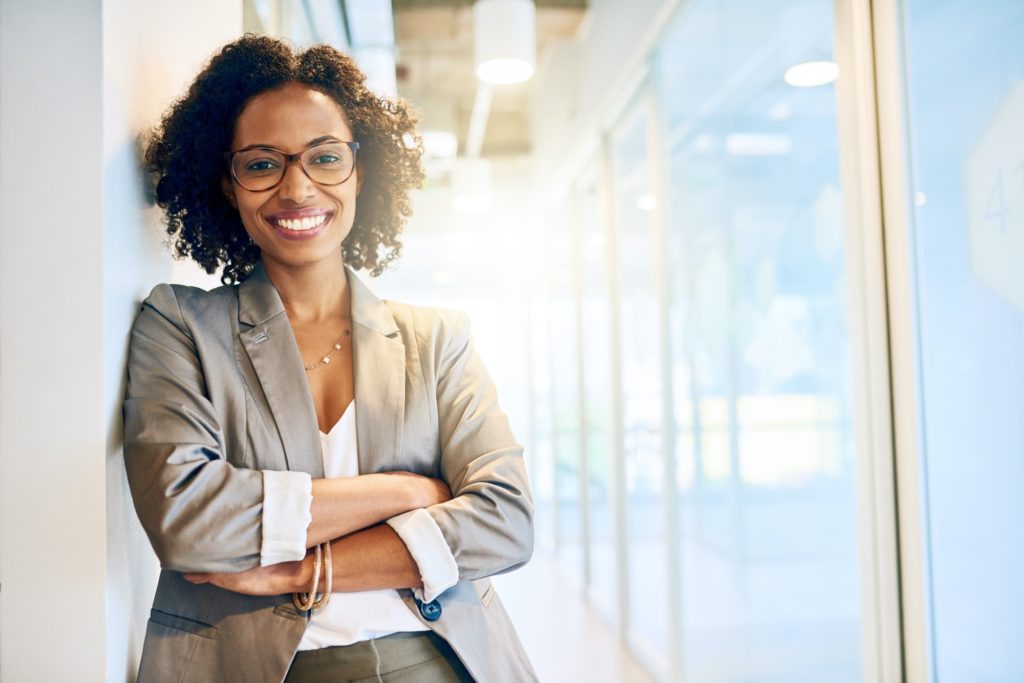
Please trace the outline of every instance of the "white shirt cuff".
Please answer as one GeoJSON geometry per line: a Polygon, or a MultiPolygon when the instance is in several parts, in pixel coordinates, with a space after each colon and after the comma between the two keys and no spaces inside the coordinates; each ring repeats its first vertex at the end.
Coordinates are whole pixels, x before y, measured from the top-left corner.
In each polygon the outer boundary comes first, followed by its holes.
{"type": "Polygon", "coordinates": [[[307,529],[311,522],[312,488],[312,477],[306,472],[263,470],[264,489],[262,517],[262,538],[260,564],[265,566],[282,562],[302,560],[306,553],[307,529]]]}
{"type": "Polygon", "coordinates": [[[439,595],[458,582],[458,566],[441,531],[433,517],[423,509],[415,509],[386,520],[405,544],[416,563],[420,572],[423,588],[412,588],[417,598],[424,602],[431,602],[439,595]]]}

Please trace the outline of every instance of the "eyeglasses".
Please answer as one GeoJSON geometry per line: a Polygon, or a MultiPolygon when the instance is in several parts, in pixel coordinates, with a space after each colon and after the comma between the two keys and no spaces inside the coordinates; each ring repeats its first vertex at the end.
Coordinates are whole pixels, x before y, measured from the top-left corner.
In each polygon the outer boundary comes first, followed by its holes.
{"type": "Polygon", "coordinates": [[[354,170],[359,143],[350,141],[330,141],[311,146],[295,154],[286,154],[271,147],[257,147],[224,153],[224,158],[230,168],[233,179],[246,190],[258,192],[273,189],[282,181],[288,163],[298,160],[303,171],[312,181],[324,185],[340,185],[350,178],[354,170]]]}

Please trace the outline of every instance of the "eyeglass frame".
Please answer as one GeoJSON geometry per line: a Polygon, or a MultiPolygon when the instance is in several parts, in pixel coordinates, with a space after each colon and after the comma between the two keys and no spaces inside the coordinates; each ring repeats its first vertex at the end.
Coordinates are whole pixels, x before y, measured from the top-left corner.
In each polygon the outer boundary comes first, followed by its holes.
{"type": "Polygon", "coordinates": [[[334,187],[345,183],[355,171],[358,157],[357,153],[360,147],[360,142],[340,140],[325,140],[308,146],[296,153],[288,154],[276,148],[258,145],[226,152],[222,156],[223,160],[227,163],[229,171],[234,182],[244,189],[250,192],[265,192],[277,188],[283,180],[289,164],[296,161],[303,173],[311,181],[319,185],[334,187]],[[233,164],[233,157],[240,153],[257,149],[275,152],[283,156],[285,160],[280,177],[274,185],[261,190],[252,190],[243,185],[237,177],[233,164]],[[345,144],[351,149],[353,157],[352,169],[346,178],[336,183],[325,183],[312,178],[301,160],[302,155],[312,149],[326,144],[345,144]]]}

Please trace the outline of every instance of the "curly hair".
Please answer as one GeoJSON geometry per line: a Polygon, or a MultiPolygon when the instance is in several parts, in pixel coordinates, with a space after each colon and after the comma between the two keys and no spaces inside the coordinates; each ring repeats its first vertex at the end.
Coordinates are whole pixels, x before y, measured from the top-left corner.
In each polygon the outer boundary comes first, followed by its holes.
{"type": "Polygon", "coordinates": [[[198,75],[185,95],[170,105],[145,147],[145,162],[153,180],[156,203],[165,211],[168,235],[178,258],[191,258],[210,275],[223,265],[222,283],[233,284],[243,281],[260,258],[259,247],[249,239],[239,216],[222,192],[221,180],[226,171],[222,155],[230,149],[236,120],[252,97],[290,83],[304,84],[325,94],[339,104],[360,146],[358,163],[362,183],[352,228],[342,245],[344,262],[357,269],[368,269],[375,278],[400,254],[402,245],[398,238],[411,211],[409,190],[421,186],[424,176],[422,165],[423,143],[416,129],[418,117],[402,99],[393,101],[375,96],[365,85],[365,78],[352,59],[328,45],[316,45],[298,54],[282,40],[248,34],[222,48],[198,75]]]}

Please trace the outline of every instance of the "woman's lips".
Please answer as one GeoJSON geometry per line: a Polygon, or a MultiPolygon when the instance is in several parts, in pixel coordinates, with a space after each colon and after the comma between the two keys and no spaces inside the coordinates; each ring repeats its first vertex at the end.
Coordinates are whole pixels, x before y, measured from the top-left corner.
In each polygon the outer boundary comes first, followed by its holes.
{"type": "Polygon", "coordinates": [[[324,230],[331,217],[331,213],[321,210],[299,210],[301,211],[282,212],[269,216],[265,219],[279,236],[290,240],[306,240],[314,238],[324,230]]]}

